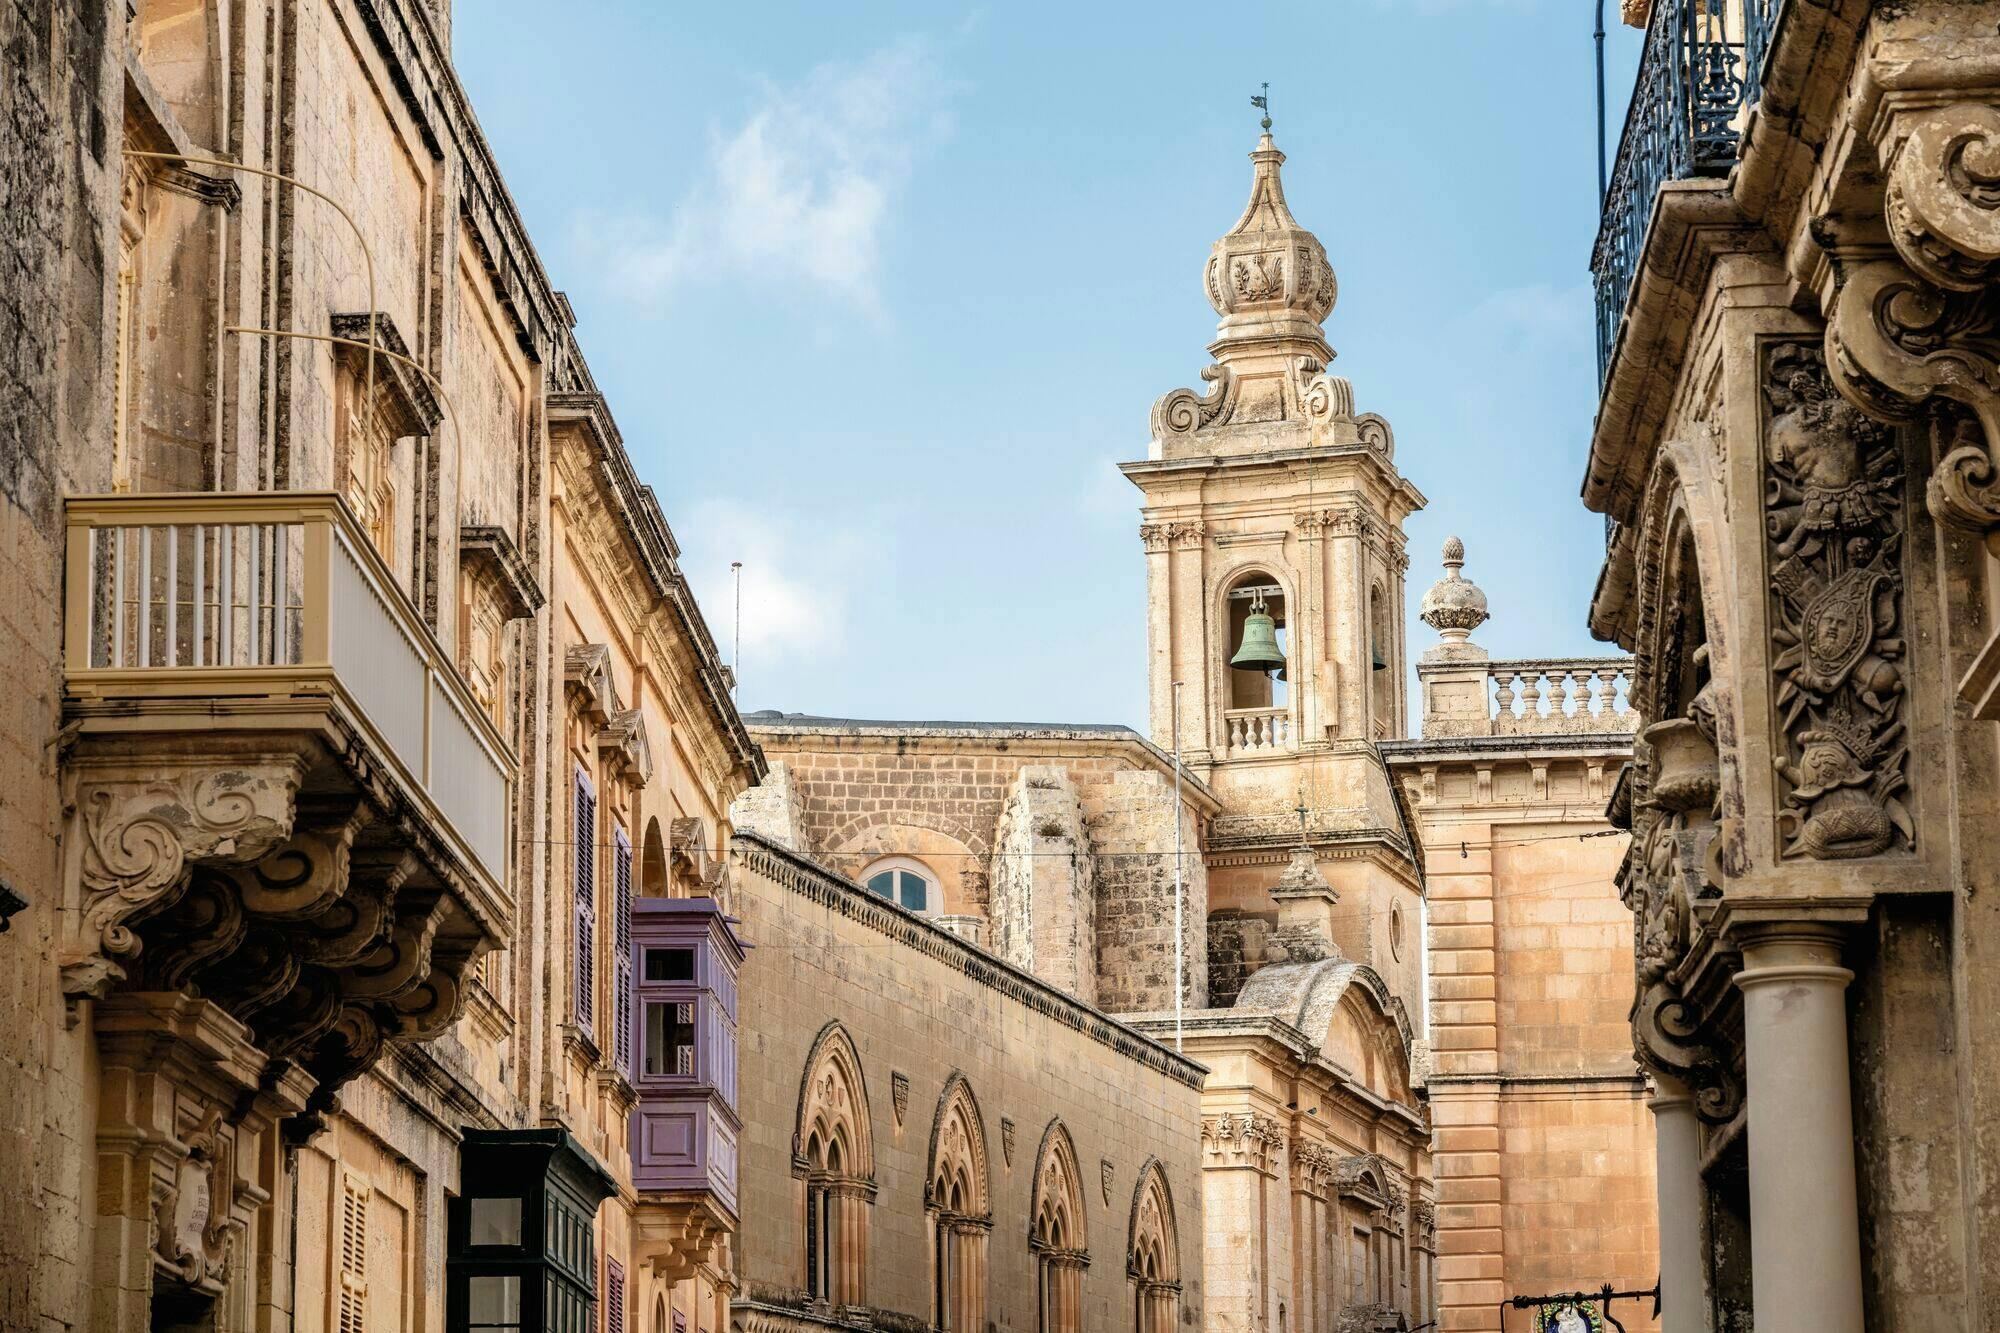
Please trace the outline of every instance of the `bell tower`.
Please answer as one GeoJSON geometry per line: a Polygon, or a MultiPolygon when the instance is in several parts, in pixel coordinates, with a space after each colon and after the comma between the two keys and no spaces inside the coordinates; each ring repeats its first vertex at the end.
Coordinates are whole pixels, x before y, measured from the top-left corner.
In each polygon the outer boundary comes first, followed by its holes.
{"type": "Polygon", "coordinates": [[[1320,240],[1293,219],[1279,173],[1285,158],[1266,129],[1255,149],[1249,203],[1237,223],[1213,245],[1204,270],[1204,291],[1220,318],[1202,393],[1175,389],[1154,404],[1147,459],[1120,468],[1143,493],[1141,536],[1147,560],[1150,731],[1164,749],[1175,744],[1175,683],[1179,681],[1179,737],[1184,762],[1225,804],[1206,845],[1211,913],[1246,919],[1246,971],[1321,932],[1346,956],[1376,966],[1420,1026],[1419,885],[1410,835],[1377,743],[1407,735],[1403,521],[1426,501],[1396,470],[1391,427],[1376,413],[1357,413],[1351,384],[1326,370],[1334,355],[1322,327],[1338,296],[1335,274],[1320,240]],[[1303,849],[1325,881],[1324,892],[1302,890],[1303,849]]]}

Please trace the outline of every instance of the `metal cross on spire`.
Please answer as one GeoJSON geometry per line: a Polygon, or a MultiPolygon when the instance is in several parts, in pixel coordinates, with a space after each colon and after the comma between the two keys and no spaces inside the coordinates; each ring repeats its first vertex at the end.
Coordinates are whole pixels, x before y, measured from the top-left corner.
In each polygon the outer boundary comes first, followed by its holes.
{"type": "Polygon", "coordinates": [[[1262,130],[1268,133],[1272,126],[1272,122],[1269,111],[1269,82],[1262,82],[1262,95],[1252,95],[1251,104],[1264,113],[1260,122],[1262,130]]]}

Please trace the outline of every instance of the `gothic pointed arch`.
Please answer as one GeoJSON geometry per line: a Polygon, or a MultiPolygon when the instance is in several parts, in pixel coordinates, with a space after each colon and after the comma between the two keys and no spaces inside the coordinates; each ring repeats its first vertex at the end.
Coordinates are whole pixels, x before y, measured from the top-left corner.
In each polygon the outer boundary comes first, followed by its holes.
{"type": "Polygon", "coordinates": [[[860,1058],[849,1033],[837,1019],[823,1026],[807,1055],[800,1089],[793,1144],[793,1172],[803,1185],[798,1195],[805,1252],[801,1255],[805,1290],[816,1308],[832,1312],[865,1303],[868,1262],[868,1219],[875,1193],[875,1162],[871,1115],[860,1058]]]}
{"type": "Polygon", "coordinates": [[[992,1224],[985,1129],[977,1101],[965,1076],[956,1070],[946,1081],[932,1124],[924,1204],[932,1222],[933,1327],[945,1333],[978,1333],[986,1323],[987,1239],[992,1224]]]}
{"type": "Polygon", "coordinates": [[[946,1209],[972,1217],[990,1219],[991,1213],[986,1131],[978,1104],[964,1073],[955,1070],[947,1079],[934,1116],[928,1159],[926,1207],[946,1209]]]}
{"type": "Polygon", "coordinates": [[[1179,1324],[1179,1236],[1170,1187],[1158,1159],[1150,1156],[1137,1174],[1128,1229],[1127,1272],[1133,1283],[1134,1333],[1171,1333],[1179,1324]]]}
{"type": "Polygon", "coordinates": [[[1049,1122],[1038,1150],[1031,1199],[1029,1245],[1036,1264],[1037,1333],[1082,1333],[1082,1273],[1089,1265],[1087,1228],[1082,1181],[1073,1141],[1059,1117],[1049,1122]]]}
{"type": "Polygon", "coordinates": [[[809,1050],[799,1096],[793,1146],[794,1173],[800,1174],[826,1164],[829,1152],[837,1152],[841,1173],[872,1183],[874,1179],[874,1155],[872,1121],[861,1062],[851,1037],[842,1023],[836,1019],[824,1024],[809,1050]]]}

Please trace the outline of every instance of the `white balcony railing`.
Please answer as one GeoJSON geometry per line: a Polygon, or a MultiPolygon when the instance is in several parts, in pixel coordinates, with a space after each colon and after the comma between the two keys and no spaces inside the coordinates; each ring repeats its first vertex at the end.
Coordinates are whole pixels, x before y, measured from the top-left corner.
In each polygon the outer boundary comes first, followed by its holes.
{"type": "Polygon", "coordinates": [[[1292,724],[1289,708],[1265,708],[1233,709],[1225,711],[1227,753],[1238,754],[1290,750],[1293,744],[1292,724]]]}
{"type": "Polygon", "coordinates": [[[1488,693],[1497,734],[1547,734],[1632,731],[1637,722],[1627,697],[1631,682],[1631,659],[1627,657],[1602,658],[1498,660],[1487,663],[1488,693]]]}
{"type": "Polygon", "coordinates": [[[512,756],[344,504],[330,492],[93,495],[67,501],[65,656],[69,693],[83,700],[157,700],[324,695],[346,705],[414,799],[427,808],[498,887],[504,882],[512,756]]]}

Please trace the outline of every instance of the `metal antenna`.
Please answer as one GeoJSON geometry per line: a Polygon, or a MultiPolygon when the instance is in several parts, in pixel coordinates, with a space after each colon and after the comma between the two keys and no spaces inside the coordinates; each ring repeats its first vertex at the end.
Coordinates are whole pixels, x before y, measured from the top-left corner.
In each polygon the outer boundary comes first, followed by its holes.
{"type": "Polygon", "coordinates": [[[1252,95],[1251,104],[1264,113],[1260,123],[1262,130],[1268,133],[1272,126],[1272,122],[1269,111],[1268,81],[1262,83],[1262,95],[1252,95]]]}
{"type": "Polygon", "coordinates": [[[734,588],[734,616],[731,673],[731,698],[740,698],[740,643],[742,618],[741,597],[741,573],[743,566],[741,561],[733,561],[731,565],[734,588]]]}

